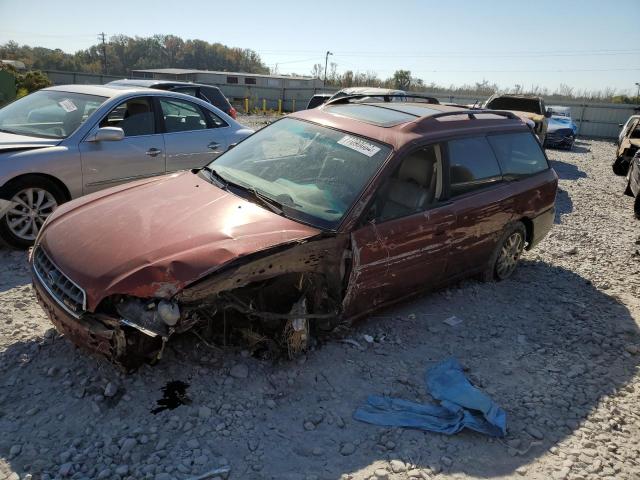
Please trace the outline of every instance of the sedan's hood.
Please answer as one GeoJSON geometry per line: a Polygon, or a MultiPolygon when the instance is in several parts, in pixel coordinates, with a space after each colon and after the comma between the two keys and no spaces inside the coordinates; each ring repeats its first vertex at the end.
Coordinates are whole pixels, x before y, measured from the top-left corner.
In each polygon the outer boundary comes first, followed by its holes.
{"type": "Polygon", "coordinates": [[[186,285],[208,274],[231,260],[281,244],[302,240],[321,233],[315,229],[275,214],[239,197],[220,189],[190,172],[182,173],[131,183],[86,196],[59,207],[46,224],[39,242],[61,270],[87,292],[87,309],[93,310],[103,298],[116,293],[145,297],[170,297],[186,285]]]}
{"type": "Polygon", "coordinates": [[[57,139],[49,139],[38,137],[8,133],[0,131],[0,152],[7,151],[11,151],[35,148],[40,148],[58,145],[61,140],[57,139]]]}

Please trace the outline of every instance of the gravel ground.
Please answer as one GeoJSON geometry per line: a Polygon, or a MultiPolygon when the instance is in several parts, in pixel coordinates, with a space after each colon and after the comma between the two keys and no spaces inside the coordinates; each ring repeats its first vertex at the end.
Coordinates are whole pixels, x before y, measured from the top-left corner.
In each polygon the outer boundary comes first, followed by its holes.
{"type": "MultiPolygon", "coordinates": [[[[624,179],[612,175],[610,165],[615,150],[611,142],[582,140],[573,152],[547,151],[560,178],[556,226],[538,249],[528,252],[511,280],[492,285],[468,281],[398,306],[360,323],[347,335],[360,346],[335,339],[322,344],[297,361],[273,363],[252,358],[245,352],[229,346],[222,356],[188,333],[170,343],[164,360],[127,377],[105,363],[84,355],[52,330],[31,291],[25,253],[0,249],[0,479],[188,479],[227,465],[232,479],[382,479],[429,478],[640,479],[640,354],[640,222],[633,220],[631,198],[623,196],[624,179]],[[468,431],[452,436],[368,425],[352,420],[352,413],[372,392],[432,403],[424,388],[424,369],[452,354],[468,368],[468,376],[508,411],[508,437],[499,441],[468,431]],[[190,404],[151,414],[168,381],[185,381],[190,404]],[[454,328],[442,322],[454,314],[463,322],[454,328]]],[[[257,115],[246,122],[258,127],[266,119],[257,115]]]]}

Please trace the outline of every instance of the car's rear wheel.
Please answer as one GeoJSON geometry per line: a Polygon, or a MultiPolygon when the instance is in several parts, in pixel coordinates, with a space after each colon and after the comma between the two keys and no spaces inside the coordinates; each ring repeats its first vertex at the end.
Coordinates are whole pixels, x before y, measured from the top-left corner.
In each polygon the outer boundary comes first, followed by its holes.
{"type": "Polygon", "coordinates": [[[26,248],[33,244],[38,233],[47,217],[62,203],[67,199],[57,184],[44,177],[27,177],[15,181],[7,185],[5,189],[6,197],[12,204],[0,220],[0,238],[9,245],[16,248],[26,248]]]}
{"type": "Polygon", "coordinates": [[[526,245],[526,230],[523,222],[516,222],[507,226],[496,245],[496,247],[490,258],[486,268],[480,277],[485,281],[501,281],[510,277],[515,270],[526,245]]]}

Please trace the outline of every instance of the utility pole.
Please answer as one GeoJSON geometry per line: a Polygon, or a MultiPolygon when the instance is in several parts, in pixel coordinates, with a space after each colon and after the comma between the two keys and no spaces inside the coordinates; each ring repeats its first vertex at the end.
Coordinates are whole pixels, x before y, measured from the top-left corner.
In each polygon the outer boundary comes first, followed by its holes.
{"type": "Polygon", "coordinates": [[[324,79],[323,83],[323,87],[326,85],[327,73],[328,55],[333,55],[333,53],[329,51],[326,52],[325,60],[324,79]]]}
{"type": "Polygon", "coordinates": [[[636,82],[635,85],[639,88],[637,89],[636,102],[640,102],[640,82],[636,82]]]}
{"type": "Polygon", "coordinates": [[[106,36],[104,32],[103,32],[98,35],[98,39],[101,40],[102,45],[103,63],[103,74],[107,74],[107,66],[106,45],[106,39],[105,41],[106,36]]]}

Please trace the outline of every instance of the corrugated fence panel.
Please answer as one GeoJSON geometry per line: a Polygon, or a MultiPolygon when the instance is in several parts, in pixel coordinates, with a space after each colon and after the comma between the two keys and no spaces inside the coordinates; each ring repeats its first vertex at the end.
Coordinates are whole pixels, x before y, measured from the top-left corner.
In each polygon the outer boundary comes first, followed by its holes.
{"type": "MultiPolygon", "coordinates": [[[[287,112],[305,109],[308,102],[315,93],[324,92],[336,92],[336,88],[290,88],[210,83],[220,88],[239,111],[243,113],[245,106],[245,98],[249,100],[249,107],[250,111],[266,109],[277,111],[279,107],[278,100],[282,100],[282,111],[287,112]]],[[[592,137],[617,138],[620,130],[619,124],[624,123],[630,116],[639,112],[640,107],[632,105],[609,104],[599,103],[563,102],[557,103],[552,100],[547,105],[560,105],[570,107],[573,120],[578,126],[578,135],[592,137]]],[[[115,76],[50,70],[45,72],[54,84],[103,84],[123,77],[115,76]]],[[[425,95],[433,96],[443,103],[453,103],[464,105],[479,104],[487,99],[482,97],[449,95],[445,92],[434,94],[425,93],[425,95]]]]}

